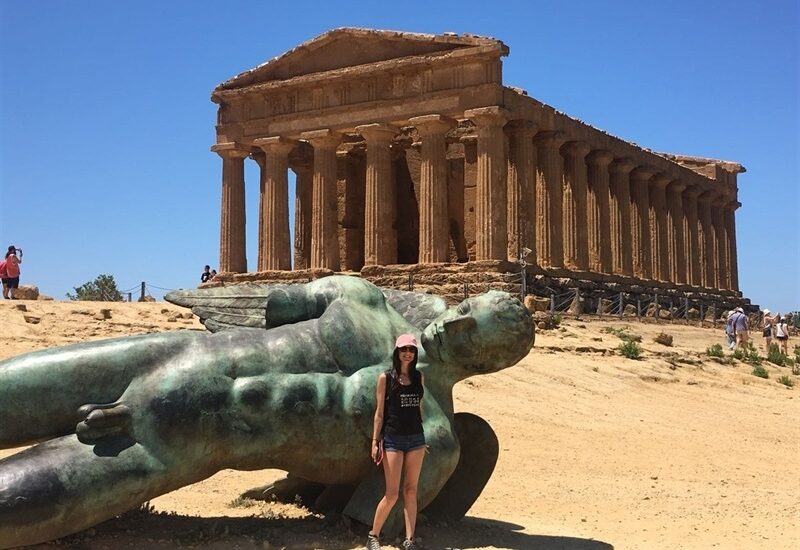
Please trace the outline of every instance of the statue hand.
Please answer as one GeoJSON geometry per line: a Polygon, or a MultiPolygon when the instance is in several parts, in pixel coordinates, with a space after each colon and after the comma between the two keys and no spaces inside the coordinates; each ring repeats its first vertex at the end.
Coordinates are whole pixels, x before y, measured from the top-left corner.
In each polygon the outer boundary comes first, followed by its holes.
{"type": "Polygon", "coordinates": [[[127,406],[116,403],[108,404],[85,404],[78,409],[78,417],[79,421],[76,427],[76,435],[83,444],[93,444],[105,437],[119,435],[126,435],[130,436],[131,412],[127,406]]]}

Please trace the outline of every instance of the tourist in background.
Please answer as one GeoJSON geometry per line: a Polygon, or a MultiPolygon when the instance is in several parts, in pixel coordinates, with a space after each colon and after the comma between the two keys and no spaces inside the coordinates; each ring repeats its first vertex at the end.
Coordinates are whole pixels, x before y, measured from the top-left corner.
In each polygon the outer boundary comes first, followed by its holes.
{"type": "Polygon", "coordinates": [[[735,347],[736,344],[735,333],[732,321],[734,312],[732,309],[731,311],[727,312],[726,317],[725,331],[726,335],[726,341],[728,349],[731,350],[735,347]]]}
{"type": "Polygon", "coordinates": [[[743,351],[747,351],[748,335],[749,325],[747,317],[744,312],[742,307],[735,308],[732,318],[732,321],[737,347],[743,351]]]}
{"type": "Polygon", "coordinates": [[[763,313],[763,318],[762,322],[763,330],[762,334],[765,341],[765,350],[768,354],[771,342],[774,335],[774,327],[775,323],[779,320],[780,315],[773,317],[769,314],[771,313],[769,309],[765,309],[763,313]]]}
{"type": "Polygon", "coordinates": [[[22,249],[16,249],[14,245],[10,245],[0,268],[0,277],[2,277],[3,295],[4,299],[15,299],[15,292],[19,285],[20,271],[20,265],[22,262],[22,249]],[[17,255],[18,251],[19,257],[17,255]]]}
{"type": "Polygon", "coordinates": [[[788,316],[786,314],[775,322],[775,338],[778,342],[781,351],[784,355],[788,355],[788,343],[789,335],[788,316]]]}
{"type": "Polygon", "coordinates": [[[209,281],[212,277],[210,270],[210,266],[205,264],[203,272],[201,274],[201,283],[205,283],[209,281]]]}

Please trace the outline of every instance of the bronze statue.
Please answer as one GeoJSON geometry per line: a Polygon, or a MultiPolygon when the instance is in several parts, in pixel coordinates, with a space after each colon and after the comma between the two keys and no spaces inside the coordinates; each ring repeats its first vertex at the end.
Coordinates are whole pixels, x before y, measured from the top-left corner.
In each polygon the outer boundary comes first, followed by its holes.
{"type": "Polygon", "coordinates": [[[113,339],[33,352],[0,362],[0,449],[39,443],[0,462],[0,548],[41,542],[79,531],[128,510],[159,495],[206,478],[223,469],[255,470],[269,468],[286,469],[295,484],[318,487],[317,498],[335,493],[347,515],[369,525],[384,479],[369,454],[377,375],[387,367],[396,335],[414,332],[422,345],[418,366],[426,374],[425,431],[430,450],[420,477],[419,508],[459,510],[464,514],[487,481],[497,456],[496,439],[487,424],[474,416],[454,417],[451,387],[461,379],[510,367],[525,356],[533,344],[534,330],[530,316],[516,297],[496,291],[467,299],[450,309],[441,298],[417,293],[384,291],[356,277],[332,276],[301,285],[239,285],[170,293],[167,300],[192,308],[212,333],[181,331],[113,339]],[[479,476],[459,473],[471,460],[457,434],[470,432],[478,444],[471,461],[479,476]],[[460,476],[473,481],[446,487],[446,483],[460,476]]]}

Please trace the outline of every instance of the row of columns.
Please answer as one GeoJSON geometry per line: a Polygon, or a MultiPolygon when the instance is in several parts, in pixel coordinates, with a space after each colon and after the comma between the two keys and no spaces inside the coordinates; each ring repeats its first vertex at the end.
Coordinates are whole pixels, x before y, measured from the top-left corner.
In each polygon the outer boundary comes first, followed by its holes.
{"type": "MultiPolygon", "coordinates": [[[[503,259],[507,254],[506,214],[506,165],[503,131],[507,118],[501,108],[489,107],[466,112],[478,127],[477,238],[477,259],[503,259]]],[[[448,231],[446,133],[457,123],[453,120],[438,114],[411,118],[408,123],[416,127],[421,141],[421,163],[419,209],[419,263],[441,263],[449,260],[448,231]]],[[[384,265],[396,262],[396,235],[392,228],[394,212],[390,145],[400,129],[386,124],[371,124],[357,127],[356,131],[365,139],[367,147],[365,218],[365,264],[384,265]]],[[[288,155],[297,142],[281,137],[255,139],[253,144],[265,153],[256,157],[262,168],[261,195],[259,222],[259,271],[290,268],[288,220],[288,155]]],[[[343,136],[330,129],[302,133],[300,138],[310,144],[314,151],[311,203],[310,265],[301,267],[339,269],[336,206],[336,150],[343,136]]],[[[223,159],[223,184],[220,267],[222,271],[243,272],[246,268],[244,245],[244,180],[243,161],[250,153],[232,146],[214,146],[223,159]]],[[[298,175],[298,189],[302,186],[298,175]]]]}
{"type": "Polygon", "coordinates": [[[628,158],[616,158],[608,151],[591,149],[584,142],[569,142],[556,132],[541,132],[534,137],[537,154],[535,216],[537,262],[544,267],[604,273],[704,287],[738,290],[734,212],[741,205],[722,191],[706,190],[699,184],[690,186],[648,166],[637,166],[628,158]]]}
{"type": "MultiPolygon", "coordinates": [[[[734,213],[739,204],[723,194],[683,182],[603,150],[594,150],[584,141],[568,141],[561,132],[539,131],[531,121],[508,121],[508,113],[498,106],[469,110],[464,115],[475,124],[477,136],[476,259],[515,259],[526,244],[535,249],[529,261],[543,267],[595,272],[724,289],[738,289],[734,213]],[[504,144],[508,135],[508,156],[504,144]]],[[[307,132],[299,136],[313,148],[313,171],[298,174],[295,248],[310,249],[310,264],[294,267],[339,269],[336,152],[343,136],[330,129],[307,132]]],[[[436,114],[411,118],[421,142],[421,162],[419,206],[419,263],[448,262],[447,161],[445,135],[457,122],[436,114]]],[[[366,140],[366,177],[364,231],[365,265],[396,264],[397,243],[392,224],[394,213],[391,144],[400,129],[387,124],[367,124],[354,129],[366,140]]],[[[263,154],[254,156],[262,167],[258,271],[290,269],[287,157],[298,142],[281,137],[267,137],[252,142],[263,154]]],[[[223,178],[220,270],[245,272],[244,229],[244,160],[250,153],[227,143],[213,147],[223,157],[223,178]]]]}

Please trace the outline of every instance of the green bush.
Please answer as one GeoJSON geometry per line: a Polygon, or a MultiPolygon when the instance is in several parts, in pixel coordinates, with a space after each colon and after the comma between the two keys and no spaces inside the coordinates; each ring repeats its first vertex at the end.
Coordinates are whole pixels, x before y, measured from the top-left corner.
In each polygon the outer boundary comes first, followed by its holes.
{"type": "Polygon", "coordinates": [[[721,344],[715,344],[707,348],[706,353],[709,357],[716,357],[720,358],[724,357],[724,353],[721,344]]]}
{"type": "Polygon", "coordinates": [[[800,364],[794,363],[796,364],[792,366],[792,374],[797,376],[800,375],[800,364]]]}
{"type": "Polygon", "coordinates": [[[794,381],[787,375],[783,375],[777,379],[778,383],[782,384],[791,389],[794,385],[794,381]]]}
{"type": "Polygon", "coordinates": [[[769,346],[768,353],[766,359],[769,362],[779,366],[784,366],[787,360],[787,356],[781,352],[779,346],[775,343],[771,343],[769,346]]]}
{"type": "Polygon", "coordinates": [[[769,378],[768,372],[760,364],[755,366],[752,372],[753,375],[762,378],[766,379],[769,378]]]}
{"type": "Polygon", "coordinates": [[[746,353],[744,351],[737,347],[738,348],[735,348],[732,355],[734,359],[736,359],[742,361],[746,361],[747,357],[746,353]]]}
{"type": "Polygon", "coordinates": [[[75,301],[123,301],[123,296],[119,291],[113,275],[101,274],[92,281],[89,281],[78,287],[74,287],[75,294],[66,293],[66,297],[70,300],[75,301]]]}
{"type": "Polygon", "coordinates": [[[619,346],[620,353],[627,358],[635,360],[641,358],[642,348],[635,341],[625,340],[619,346]]]}
{"type": "Polygon", "coordinates": [[[795,363],[800,364],[800,345],[795,345],[794,348],[795,363]]]}
{"type": "Polygon", "coordinates": [[[751,347],[748,352],[745,360],[749,363],[753,365],[761,365],[761,358],[756,350],[753,348],[751,343],[751,347]]]}

